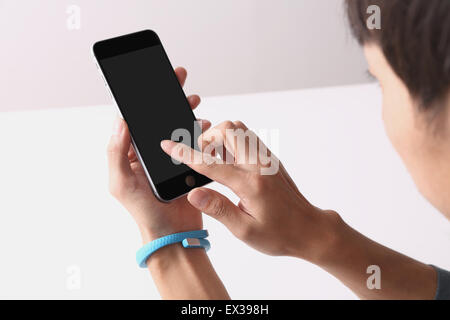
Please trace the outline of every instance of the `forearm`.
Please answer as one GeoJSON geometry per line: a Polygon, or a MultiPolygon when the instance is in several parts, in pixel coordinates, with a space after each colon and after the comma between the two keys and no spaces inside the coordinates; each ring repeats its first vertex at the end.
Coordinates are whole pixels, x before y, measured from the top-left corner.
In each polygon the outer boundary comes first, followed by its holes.
{"type": "Polygon", "coordinates": [[[188,249],[184,248],[179,244],[170,245],[161,249],[156,252],[148,259],[147,264],[153,279],[163,299],[192,299],[196,300],[209,299],[229,299],[229,296],[223,284],[217,275],[204,249],[188,249]]]}
{"type": "Polygon", "coordinates": [[[320,258],[316,258],[315,263],[336,277],[362,299],[433,299],[436,291],[437,280],[435,270],[431,267],[385,247],[369,239],[353,229],[340,219],[335,216],[332,220],[330,232],[331,236],[320,258]],[[367,268],[373,265],[378,266],[380,270],[381,289],[368,289],[367,280],[372,275],[367,273],[367,268]]]}

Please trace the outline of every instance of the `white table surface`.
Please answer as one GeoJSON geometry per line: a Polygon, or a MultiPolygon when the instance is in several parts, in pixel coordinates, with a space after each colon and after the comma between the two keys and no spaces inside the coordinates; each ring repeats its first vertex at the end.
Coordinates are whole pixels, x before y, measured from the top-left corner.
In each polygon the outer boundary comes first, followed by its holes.
{"type": "MultiPolygon", "coordinates": [[[[136,227],[126,211],[109,195],[107,189],[106,146],[116,112],[112,105],[36,111],[0,113],[0,234],[0,298],[160,298],[147,272],[137,268],[134,258],[135,251],[141,244],[136,227]],[[81,272],[81,288],[73,291],[67,283],[72,265],[81,272]]],[[[420,196],[397,155],[386,138],[381,121],[380,93],[376,85],[354,86],[222,97],[205,98],[197,113],[198,117],[210,119],[214,124],[224,120],[242,120],[253,129],[280,129],[279,156],[305,196],[318,206],[337,210],[349,224],[373,239],[420,260],[450,269],[450,224],[420,196]]],[[[250,299],[354,299],[354,295],[337,280],[317,267],[301,260],[269,257],[255,251],[234,238],[223,226],[205,216],[205,225],[210,230],[212,246],[209,255],[233,298],[250,299]]],[[[215,188],[236,199],[228,190],[214,183],[215,188]]]]}

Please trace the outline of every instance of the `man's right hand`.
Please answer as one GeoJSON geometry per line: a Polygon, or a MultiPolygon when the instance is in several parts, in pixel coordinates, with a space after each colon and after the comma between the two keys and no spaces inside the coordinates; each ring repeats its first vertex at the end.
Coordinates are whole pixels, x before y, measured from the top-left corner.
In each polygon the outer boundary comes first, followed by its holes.
{"type": "Polygon", "coordinates": [[[318,263],[334,240],[334,229],[340,218],[335,212],[322,210],[310,204],[297,188],[295,184],[284,168],[254,133],[241,122],[226,121],[204,132],[199,138],[200,151],[194,150],[183,144],[166,140],[161,143],[162,149],[174,159],[184,163],[196,171],[228,187],[240,198],[240,202],[236,205],[223,195],[209,188],[198,188],[191,191],[187,197],[191,205],[223,223],[234,235],[256,249],[266,254],[280,256],[294,256],[318,263]],[[233,133],[248,135],[239,143],[239,138],[232,137],[233,133]],[[221,151],[222,163],[216,158],[217,150],[221,151]],[[249,144],[256,141],[256,149],[249,144]]]}

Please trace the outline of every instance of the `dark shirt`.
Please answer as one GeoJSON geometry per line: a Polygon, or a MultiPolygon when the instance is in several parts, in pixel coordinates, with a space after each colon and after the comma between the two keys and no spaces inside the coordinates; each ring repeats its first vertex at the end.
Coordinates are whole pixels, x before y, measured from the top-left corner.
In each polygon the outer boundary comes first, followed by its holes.
{"type": "Polygon", "coordinates": [[[432,267],[436,269],[437,275],[437,289],[435,297],[436,300],[450,300],[450,272],[439,268],[435,266],[432,267]]]}

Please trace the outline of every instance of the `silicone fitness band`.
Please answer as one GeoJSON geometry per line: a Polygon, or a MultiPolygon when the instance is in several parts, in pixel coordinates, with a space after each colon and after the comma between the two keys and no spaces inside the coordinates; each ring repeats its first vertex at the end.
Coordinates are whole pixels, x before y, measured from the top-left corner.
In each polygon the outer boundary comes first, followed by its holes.
{"type": "Polygon", "coordinates": [[[154,240],[146,244],[140,249],[136,252],[136,260],[140,268],[146,268],[147,266],[146,262],[151,255],[158,250],[166,246],[177,243],[181,242],[184,248],[203,248],[207,251],[210,247],[209,241],[205,239],[208,235],[208,230],[199,230],[195,231],[191,231],[178,233],[165,236],[154,240]]]}

